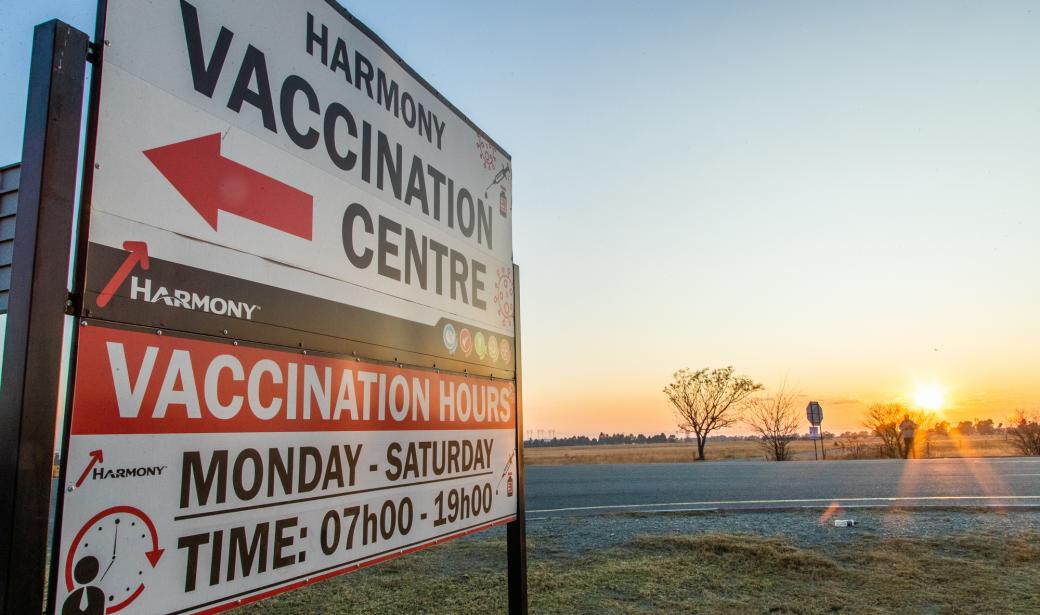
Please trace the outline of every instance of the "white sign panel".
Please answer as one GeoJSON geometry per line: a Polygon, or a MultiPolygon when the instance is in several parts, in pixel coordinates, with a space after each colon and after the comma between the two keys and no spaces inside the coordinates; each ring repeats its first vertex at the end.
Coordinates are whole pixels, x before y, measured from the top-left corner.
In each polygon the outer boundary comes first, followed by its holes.
{"type": "Polygon", "coordinates": [[[122,0],[108,2],[90,229],[88,307],[100,318],[211,333],[229,328],[242,339],[298,345],[281,337],[309,333],[378,344],[512,371],[500,342],[512,345],[513,326],[510,159],[497,145],[395,58],[383,44],[327,2],[122,0]],[[239,310],[209,309],[205,297],[243,306],[239,310]]]}

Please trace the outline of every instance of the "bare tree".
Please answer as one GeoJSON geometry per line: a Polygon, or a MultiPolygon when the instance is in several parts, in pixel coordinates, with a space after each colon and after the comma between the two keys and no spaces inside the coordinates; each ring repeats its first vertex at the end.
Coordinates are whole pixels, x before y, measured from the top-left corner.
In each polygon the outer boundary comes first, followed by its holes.
{"type": "Polygon", "coordinates": [[[776,461],[788,461],[792,454],[789,445],[797,436],[802,417],[795,403],[799,393],[790,389],[785,381],[771,396],[754,397],[747,400],[744,415],[744,421],[759,437],[759,442],[769,459],[776,461]]]}
{"type": "Polygon", "coordinates": [[[916,435],[927,437],[928,430],[934,425],[935,419],[932,414],[922,410],[910,409],[900,403],[891,404],[874,404],[867,409],[863,424],[882,440],[882,446],[887,456],[891,457],[908,458],[912,452],[916,438],[908,445],[902,436],[899,424],[907,417],[916,424],[916,435]]]}
{"type": "Polygon", "coordinates": [[[1021,409],[1017,409],[1010,421],[1011,425],[1007,430],[1015,447],[1020,454],[1028,456],[1040,456],[1040,415],[1035,414],[1031,416],[1021,409]]]}
{"type": "Polygon", "coordinates": [[[738,415],[739,406],[749,395],[763,387],[746,377],[734,375],[734,367],[710,370],[706,368],[696,371],[681,369],[673,374],[673,380],[663,390],[676,411],[680,430],[695,434],[697,441],[697,460],[704,460],[704,450],[707,437],[713,431],[733,425],[741,419],[738,415]]]}
{"type": "Polygon", "coordinates": [[[882,440],[882,448],[888,457],[900,457],[900,435],[898,424],[903,416],[899,413],[905,410],[900,404],[874,404],[868,408],[865,414],[863,425],[882,440]]]}

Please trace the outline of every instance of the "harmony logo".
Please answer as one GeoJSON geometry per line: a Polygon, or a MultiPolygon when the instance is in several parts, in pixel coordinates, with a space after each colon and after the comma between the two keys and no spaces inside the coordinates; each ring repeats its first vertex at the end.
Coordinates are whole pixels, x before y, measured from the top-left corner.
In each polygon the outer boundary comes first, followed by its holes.
{"type": "Polygon", "coordinates": [[[103,449],[89,452],[90,461],[75,484],[75,488],[81,487],[89,475],[92,480],[99,480],[129,478],[140,477],[161,476],[167,467],[166,465],[157,466],[124,467],[108,468],[98,465],[104,463],[103,449]]]}
{"type": "Polygon", "coordinates": [[[96,299],[98,307],[104,308],[129,276],[131,283],[130,299],[152,303],[162,303],[168,306],[243,319],[252,320],[254,312],[261,306],[222,297],[214,297],[180,289],[169,289],[161,285],[155,287],[153,293],[153,282],[148,278],[140,278],[131,274],[137,266],[146,271],[150,269],[150,262],[147,243],[139,241],[125,241],[123,247],[129,254],[96,299]]]}
{"type": "Polygon", "coordinates": [[[98,467],[92,469],[91,474],[91,480],[99,480],[129,478],[158,476],[162,475],[167,466],[151,466],[129,467],[110,468],[98,467]]]}
{"type": "Polygon", "coordinates": [[[96,299],[97,307],[105,308],[126,279],[138,264],[144,270],[148,270],[150,266],[147,243],[140,241],[124,241],[123,246],[124,250],[128,252],[127,258],[116,271],[96,299]]]}
{"type": "Polygon", "coordinates": [[[161,302],[168,306],[243,319],[252,320],[254,312],[259,309],[258,305],[217,296],[203,295],[190,291],[179,289],[169,289],[160,285],[153,288],[152,280],[131,275],[130,299],[148,302],[152,304],[161,302]]]}

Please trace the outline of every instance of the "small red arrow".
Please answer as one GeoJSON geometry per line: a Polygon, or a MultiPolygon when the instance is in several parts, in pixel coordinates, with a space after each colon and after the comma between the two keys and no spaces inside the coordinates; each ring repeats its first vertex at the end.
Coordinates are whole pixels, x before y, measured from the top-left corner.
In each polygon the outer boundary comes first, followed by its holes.
{"type": "Polygon", "coordinates": [[[154,524],[150,518],[139,511],[138,512],[140,517],[144,522],[150,531],[153,545],[151,550],[146,552],[146,556],[154,569],[166,549],[159,548],[157,531],[154,524]]]}
{"type": "Polygon", "coordinates": [[[126,241],[123,245],[124,250],[129,252],[128,256],[96,299],[97,307],[105,307],[110,301],[112,297],[129,275],[138,263],[144,271],[149,268],[149,260],[147,243],[138,241],[126,241]]]}
{"type": "Polygon", "coordinates": [[[214,230],[218,230],[218,211],[224,211],[308,240],[312,238],[313,216],[313,197],[297,189],[222,156],[220,152],[221,136],[217,133],[148,150],[143,152],[162,174],[214,230]]]}
{"type": "Polygon", "coordinates": [[[96,464],[103,461],[103,450],[96,450],[89,453],[91,460],[77,481],[75,487],[78,488],[82,485],[92,467],[96,464]]]}

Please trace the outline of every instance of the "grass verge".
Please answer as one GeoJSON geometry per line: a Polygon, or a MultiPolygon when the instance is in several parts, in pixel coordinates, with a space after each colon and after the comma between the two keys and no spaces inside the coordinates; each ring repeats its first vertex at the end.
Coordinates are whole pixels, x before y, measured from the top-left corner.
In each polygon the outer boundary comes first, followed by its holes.
{"type": "MultiPolygon", "coordinates": [[[[582,555],[560,553],[550,545],[533,545],[528,559],[531,613],[920,613],[955,614],[1040,612],[1040,597],[1035,590],[1040,573],[1040,532],[1026,531],[1014,536],[975,532],[940,538],[900,539],[863,538],[852,545],[833,545],[812,550],[799,547],[785,539],[738,534],[663,535],[638,536],[622,546],[582,555]]],[[[479,537],[451,543],[241,609],[238,615],[305,613],[470,613],[483,615],[505,612],[504,540],[499,537],[479,537]]]]}

